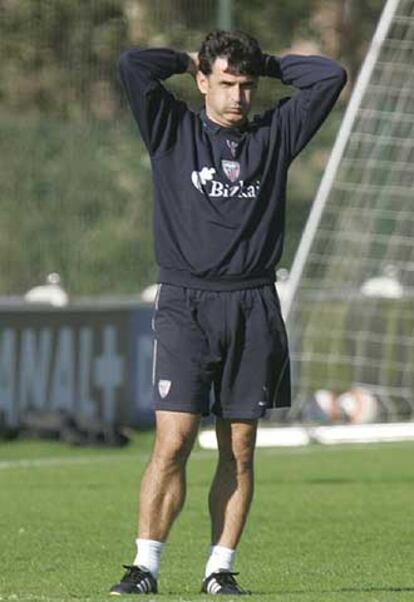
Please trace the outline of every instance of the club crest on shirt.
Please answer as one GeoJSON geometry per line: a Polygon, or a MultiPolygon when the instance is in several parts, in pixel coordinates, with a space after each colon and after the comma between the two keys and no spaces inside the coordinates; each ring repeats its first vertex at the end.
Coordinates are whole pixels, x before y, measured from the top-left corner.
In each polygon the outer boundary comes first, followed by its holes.
{"type": "Polygon", "coordinates": [[[158,390],[161,397],[161,398],[165,398],[168,394],[171,388],[172,382],[173,381],[160,379],[158,382],[158,390]]]}
{"type": "Polygon", "coordinates": [[[240,163],[236,161],[224,160],[222,160],[222,167],[224,172],[226,176],[232,183],[236,182],[239,178],[240,174],[240,163]]]}

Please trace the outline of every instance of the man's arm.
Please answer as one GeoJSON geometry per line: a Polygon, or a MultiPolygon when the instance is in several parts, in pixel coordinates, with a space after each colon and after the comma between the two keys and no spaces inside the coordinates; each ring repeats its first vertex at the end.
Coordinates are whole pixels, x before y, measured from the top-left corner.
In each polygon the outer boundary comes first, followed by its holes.
{"type": "Polygon", "coordinates": [[[187,53],[188,58],[188,62],[187,71],[189,73],[194,77],[195,77],[199,68],[199,58],[198,53],[194,52],[191,52],[187,53]]]}
{"type": "Polygon", "coordinates": [[[120,79],[125,89],[133,114],[138,125],[145,144],[152,155],[165,152],[171,147],[175,140],[176,129],[181,117],[186,111],[186,105],[176,100],[173,95],[166,90],[161,82],[174,74],[185,73],[191,62],[189,55],[168,49],[144,49],[134,48],[123,53],[120,58],[118,63],[120,79]]]}
{"type": "Polygon", "coordinates": [[[298,89],[298,93],[280,105],[279,113],[284,141],[291,160],[299,153],[312,137],[331,111],[339,95],[347,80],[346,71],[332,60],[321,56],[312,56],[290,55],[280,58],[264,54],[263,62],[262,75],[278,78],[285,84],[293,86],[298,89]]]}

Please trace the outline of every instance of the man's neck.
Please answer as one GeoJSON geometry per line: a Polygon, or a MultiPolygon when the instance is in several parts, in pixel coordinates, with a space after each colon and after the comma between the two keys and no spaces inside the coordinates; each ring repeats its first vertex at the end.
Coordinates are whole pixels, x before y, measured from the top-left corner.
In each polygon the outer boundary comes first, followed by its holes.
{"type": "Polygon", "coordinates": [[[210,122],[216,126],[227,129],[239,130],[244,128],[247,125],[248,121],[247,117],[244,117],[240,122],[236,123],[225,123],[220,120],[216,115],[211,113],[207,107],[205,107],[204,111],[207,118],[210,122]]]}

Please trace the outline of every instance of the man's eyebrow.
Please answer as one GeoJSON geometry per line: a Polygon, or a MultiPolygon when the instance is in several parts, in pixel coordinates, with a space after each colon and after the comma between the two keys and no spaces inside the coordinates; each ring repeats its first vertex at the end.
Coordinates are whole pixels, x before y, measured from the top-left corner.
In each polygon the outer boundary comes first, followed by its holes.
{"type": "Polygon", "coordinates": [[[225,83],[232,84],[237,83],[237,80],[227,79],[229,78],[224,77],[220,77],[219,79],[219,83],[225,83]]]}
{"type": "MultiPolygon", "coordinates": [[[[257,77],[257,76],[246,74],[242,74],[231,71],[226,69],[222,71],[223,75],[219,76],[224,79],[226,75],[230,75],[236,77],[246,77],[246,83],[251,82],[256,82],[258,78],[257,77]]],[[[232,80],[227,80],[230,81],[234,81],[232,80]]]]}

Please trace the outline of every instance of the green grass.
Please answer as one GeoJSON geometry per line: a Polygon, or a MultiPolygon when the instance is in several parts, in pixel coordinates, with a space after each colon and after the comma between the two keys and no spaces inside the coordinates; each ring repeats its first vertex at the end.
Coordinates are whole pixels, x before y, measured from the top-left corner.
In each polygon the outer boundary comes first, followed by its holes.
{"type": "MultiPolygon", "coordinates": [[[[257,593],[251,600],[298,602],[352,601],[389,602],[412,601],[414,597],[414,446],[410,444],[385,444],[381,445],[325,448],[314,446],[301,450],[258,450],[256,465],[256,494],[249,521],[239,550],[236,568],[241,572],[240,583],[257,593]]],[[[93,602],[108,599],[107,590],[122,574],[122,562],[131,562],[134,550],[137,481],[148,456],[150,435],[139,435],[129,447],[121,450],[75,449],[56,443],[21,441],[0,445],[0,600],[33,602],[80,600],[93,602]]],[[[207,549],[209,533],[206,493],[214,469],[215,453],[196,449],[190,461],[187,503],[173,530],[163,557],[158,600],[186,602],[205,599],[198,594],[207,549]]]]}

